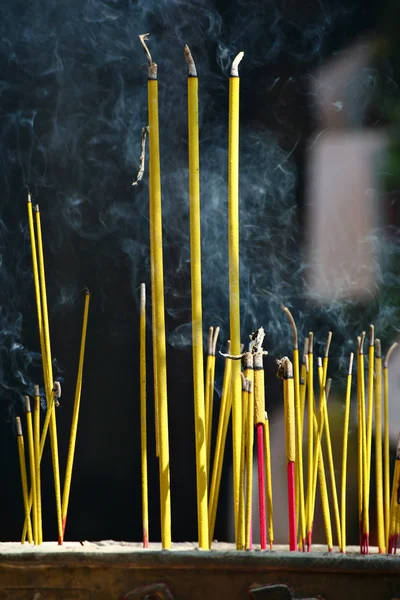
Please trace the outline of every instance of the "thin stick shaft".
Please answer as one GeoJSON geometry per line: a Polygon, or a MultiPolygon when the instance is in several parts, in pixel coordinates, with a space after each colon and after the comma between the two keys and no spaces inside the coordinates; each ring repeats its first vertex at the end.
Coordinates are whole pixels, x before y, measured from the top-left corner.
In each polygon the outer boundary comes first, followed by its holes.
{"type": "MultiPolygon", "coordinates": [[[[28,487],[26,466],[25,455],[24,442],[21,425],[20,418],[18,417],[16,418],[17,426],[17,437],[19,458],[21,479],[22,488],[23,496],[23,501],[25,514],[25,518],[27,522],[28,539],[29,543],[33,543],[32,530],[31,520],[30,513],[30,509],[28,501],[28,487]]],[[[25,539],[21,539],[21,543],[24,543],[25,539]]]]}
{"type": "Polygon", "coordinates": [[[63,537],[65,530],[69,502],[72,474],[75,452],[79,417],[83,376],[84,360],[85,354],[87,330],[90,299],[90,294],[87,290],[85,297],[83,320],[81,336],[80,351],[77,376],[72,420],[69,444],[66,467],[62,499],[62,523],[63,537]]]}
{"type": "Polygon", "coordinates": [[[149,78],[148,83],[149,140],[150,168],[150,225],[153,238],[151,264],[154,279],[155,321],[157,360],[157,372],[159,423],[159,455],[161,529],[162,545],[164,549],[169,549],[171,545],[171,513],[170,480],[169,440],[168,421],[167,380],[164,293],[163,249],[160,160],[158,106],[158,80],[149,78]]]}
{"type": "Polygon", "coordinates": [[[375,354],[375,442],[376,448],[375,452],[376,456],[376,499],[378,547],[380,553],[385,553],[385,548],[384,512],[383,500],[382,477],[382,418],[381,414],[382,398],[382,360],[380,350],[380,342],[376,339],[375,354]]]}
{"type": "Polygon", "coordinates": [[[141,480],[142,502],[142,525],[143,547],[148,549],[149,539],[149,520],[148,497],[148,479],[147,456],[147,418],[146,395],[147,374],[146,363],[146,288],[143,282],[140,288],[140,411],[141,433],[141,480]]]}
{"type": "Polygon", "coordinates": [[[347,477],[348,438],[350,410],[351,389],[352,379],[352,366],[354,357],[353,352],[350,357],[350,363],[347,378],[346,393],[343,438],[342,463],[341,499],[341,526],[342,530],[341,535],[341,545],[340,549],[344,554],[346,551],[346,499],[347,477]]]}
{"type": "Polygon", "coordinates": [[[25,397],[26,413],[27,436],[28,440],[29,462],[29,467],[32,495],[32,512],[33,532],[33,536],[35,545],[39,544],[38,520],[37,507],[36,477],[34,444],[32,416],[29,397],[25,397]]]}
{"type": "Polygon", "coordinates": [[[41,544],[43,536],[42,529],[42,516],[41,493],[41,479],[40,462],[41,458],[40,447],[40,399],[38,386],[35,386],[34,409],[34,438],[35,460],[36,495],[37,505],[38,533],[38,544],[41,544]]]}

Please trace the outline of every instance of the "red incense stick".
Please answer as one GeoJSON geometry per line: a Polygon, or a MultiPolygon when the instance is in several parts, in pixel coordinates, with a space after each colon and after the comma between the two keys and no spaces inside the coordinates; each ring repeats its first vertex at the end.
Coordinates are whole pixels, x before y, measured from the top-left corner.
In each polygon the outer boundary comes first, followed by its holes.
{"type": "Polygon", "coordinates": [[[260,541],[261,549],[265,550],[267,546],[266,520],[265,497],[265,487],[264,464],[264,451],[263,424],[259,422],[256,427],[257,431],[257,445],[258,467],[258,481],[259,503],[260,534],[260,541]]]}

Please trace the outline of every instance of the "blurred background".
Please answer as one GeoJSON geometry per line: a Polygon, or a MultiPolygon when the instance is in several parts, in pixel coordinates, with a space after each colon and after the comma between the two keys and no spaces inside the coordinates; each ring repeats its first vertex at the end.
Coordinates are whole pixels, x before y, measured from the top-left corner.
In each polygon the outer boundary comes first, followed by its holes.
{"type": "MultiPolygon", "coordinates": [[[[400,312],[398,202],[400,96],[398,90],[399,63],[395,27],[399,17],[395,3],[325,0],[294,1],[130,0],[37,0],[27,3],[5,0],[1,4],[0,67],[0,467],[4,493],[0,496],[0,540],[18,540],[24,523],[14,416],[22,414],[22,397],[42,381],[26,205],[27,185],[41,209],[55,375],[62,382],[63,396],[57,410],[61,473],[65,468],[78,358],[85,285],[92,291],[80,420],[66,534],[69,540],[141,540],[138,299],[140,282],[150,285],[147,166],[142,184],[132,188],[139,164],[141,128],[147,124],[147,65],[137,35],[150,31],[149,48],[159,67],[160,116],[171,472],[172,540],[197,540],[191,340],[186,67],[182,49],[187,42],[197,63],[200,99],[204,327],[221,326],[218,350],[224,349],[229,332],[227,249],[227,157],[228,79],[232,58],[242,49],[246,54],[241,66],[241,133],[240,210],[242,339],[259,326],[266,328],[266,393],[273,437],[274,505],[287,501],[281,478],[284,468],[282,398],[274,361],[291,350],[291,330],[279,306],[283,301],[294,313],[302,345],[309,330],[316,332],[316,352],[321,353],[329,330],[333,332],[329,377],[333,377],[331,406],[337,456],[340,451],[346,367],[358,335],[373,322],[385,352],[397,337],[400,312]]],[[[158,475],[153,422],[151,369],[148,381],[150,541],[160,540],[158,475]]],[[[55,505],[49,444],[43,460],[44,539],[56,539],[55,505]]],[[[215,538],[231,539],[231,451],[227,453],[215,538]]],[[[400,386],[400,365],[393,356],[391,379],[391,422],[393,442],[400,427],[400,412],[395,400],[400,386]]],[[[222,380],[223,360],[217,357],[215,400],[216,424],[222,380]]],[[[276,541],[285,539],[286,518],[276,513],[276,541]]],[[[349,473],[349,499],[356,491],[356,464],[349,473]]],[[[356,516],[353,536],[348,532],[349,544],[357,539],[356,516]]],[[[152,346],[148,324],[149,367],[152,346]]],[[[356,425],[353,418],[349,453],[356,425]]]]}

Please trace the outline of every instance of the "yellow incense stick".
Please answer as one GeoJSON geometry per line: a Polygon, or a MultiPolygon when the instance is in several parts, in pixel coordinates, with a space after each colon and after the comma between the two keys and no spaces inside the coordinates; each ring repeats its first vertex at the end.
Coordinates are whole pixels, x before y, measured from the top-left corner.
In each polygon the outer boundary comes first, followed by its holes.
{"type": "Polygon", "coordinates": [[[350,353],[350,358],[347,379],[344,422],[343,437],[342,466],[341,499],[341,542],[340,551],[344,553],[346,552],[346,497],[347,475],[347,457],[348,437],[349,427],[350,405],[351,394],[352,372],[354,354],[350,353]]]}
{"type": "Polygon", "coordinates": [[[291,325],[293,334],[293,365],[294,381],[296,428],[296,460],[295,464],[296,474],[296,522],[299,532],[305,531],[305,513],[304,490],[303,459],[302,445],[303,441],[303,426],[300,393],[299,355],[298,344],[298,337],[297,330],[293,316],[287,307],[281,306],[287,316],[291,325]]]}
{"type": "MultiPolygon", "coordinates": [[[[45,360],[47,367],[47,375],[46,396],[48,411],[54,402],[53,389],[53,378],[51,352],[46,286],[43,247],[41,225],[39,206],[35,206],[35,215],[39,272],[43,319],[43,328],[45,352],[45,360]]],[[[61,492],[60,481],[56,416],[55,410],[51,410],[50,417],[50,436],[55,492],[58,536],[58,543],[61,544],[63,535],[62,530],[61,492]]]]}
{"type": "MultiPolygon", "coordinates": [[[[238,524],[237,533],[237,550],[244,550],[246,545],[245,534],[245,469],[246,465],[245,460],[245,452],[246,446],[245,441],[245,433],[247,424],[243,418],[243,432],[241,442],[241,458],[240,471],[239,494],[238,524]]],[[[248,381],[241,372],[242,386],[242,415],[249,411],[248,410],[249,390],[248,381]]]]}
{"type": "Polygon", "coordinates": [[[36,496],[37,504],[38,544],[42,544],[42,517],[41,494],[41,484],[40,461],[41,457],[40,448],[40,403],[39,386],[35,385],[34,390],[34,439],[35,461],[36,496]]]}
{"type": "Polygon", "coordinates": [[[329,351],[331,343],[332,337],[332,332],[329,332],[328,335],[326,344],[325,348],[325,352],[323,360],[323,378],[322,382],[324,388],[325,387],[327,379],[328,364],[329,356],[329,351]]]}
{"type": "Polygon", "coordinates": [[[374,379],[374,327],[371,323],[370,328],[368,354],[368,394],[366,436],[366,456],[364,461],[366,466],[365,481],[365,494],[364,509],[369,520],[370,488],[371,464],[372,427],[373,418],[374,379]]]}
{"type": "Polygon", "coordinates": [[[82,389],[84,361],[86,342],[90,297],[88,289],[85,295],[85,299],[81,339],[79,360],[75,392],[74,404],[71,428],[65,475],[62,499],[62,525],[63,537],[65,531],[69,500],[72,474],[74,459],[77,433],[82,389]]]}
{"type": "MultiPolygon", "coordinates": [[[[316,415],[316,410],[314,406],[315,417],[317,425],[316,436],[314,447],[313,470],[313,481],[312,494],[310,498],[311,504],[311,512],[314,517],[315,507],[316,493],[318,474],[318,468],[320,457],[322,454],[322,439],[325,423],[326,413],[325,409],[326,399],[326,394],[325,389],[320,384],[320,398],[318,419],[316,415]]],[[[323,369],[320,357],[317,358],[318,369],[318,377],[321,384],[322,378],[323,369]]]]}
{"type": "Polygon", "coordinates": [[[313,333],[309,332],[308,365],[307,389],[308,403],[308,457],[307,486],[307,504],[308,508],[307,523],[307,534],[310,540],[313,519],[312,512],[313,474],[314,444],[313,445],[314,425],[314,397],[313,374],[313,333]]]}
{"type": "Polygon", "coordinates": [[[383,498],[382,479],[382,418],[381,414],[382,396],[382,369],[381,346],[380,340],[378,338],[375,342],[375,444],[376,448],[375,452],[376,456],[376,497],[377,519],[377,529],[379,553],[384,553],[386,544],[385,541],[384,514],[383,498]]]}
{"type": "Polygon", "coordinates": [[[247,413],[245,421],[246,425],[245,435],[246,447],[246,495],[245,518],[245,545],[246,549],[251,549],[252,543],[252,509],[253,487],[253,470],[254,426],[254,400],[253,387],[254,383],[253,360],[253,356],[251,352],[246,352],[244,358],[244,375],[248,383],[248,402],[247,413]]]}
{"type": "Polygon", "coordinates": [[[159,403],[159,455],[161,528],[162,545],[164,549],[169,549],[171,545],[171,520],[170,475],[167,386],[164,290],[163,251],[162,220],[161,184],[160,162],[157,65],[153,61],[145,42],[147,38],[146,34],[139,37],[149,62],[148,81],[149,152],[150,158],[150,167],[149,171],[150,183],[150,226],[153,238],[151,258],[151,267],[154,279],[154,287],[157,363],[157,372],[159,403]]]}
{"type": "Polygon", "coordinates": [[[208,514],[208,496],[207,487],[210,469],[210,463],[207,459],[207,439],[204,434],[206,427],[204,401],[203,333],[202,314],[202,292],[200,192],[199,135],[198,106],[198,78],[195,64],[188,45],[183,49],[188,66],[188,110],[189,182],[190,210],[190,249],[191,271],[192,325],[192,345],[195,425],[196,455],[197,505],[199,548],[209,549],[208,514]]]}
{"type": "Polygon", "coordinates": [[[274,542],[273,508],[272,474],[271,469],[271,454],[270,433],[268,413],[265,411],[264,434],[265,453],[266,471],[266,501],[267,517],[268,537],[271,550],[274,542]]]}
{"type": "Polygon", "coordinates": [[[143,547],[147,548],[149,541],[149,521],[148,498],[148,482],[147,459],[147,421],[146,398],[146,378],[147,374],[146,369],[146,287],[143,282],[140,287],[140,412],[141,434],[141,479],[142,501],[142,525],[143,547]]]}
{"type": "Polygon", "coordinates": [[[214,329],[211,325],[208,330],[207,345],[206,373],[205,380],[204,405],[205,417],[205,431],[206,453],[206,464],[207,480],[208,478],[210,459],[209,439],[211,442],[211,437],[208,432],[209,424],[211,385],[210,385],[212,374],[213,350],[213,339],[214,329]]]}
{"type": "MultiPolygon", "coordinates": [[[[209,513],[209,527],[210,545],[213,538],[217,511],[220,485],[225,447],[227,433],[231,409],[231,396],[230,392],[231,382],[231,372],[232,360],[226,357],[221,398],[219,419],[217,431],[214,459],[210,490],[209,513]]],[[[230,355],[230,341],[228,341],[227,348],[227,355],[230,355]]]]}
{"type": "Polygon", "coordinates": [[[368,554],[369,540],[369,487],[368,476],[369,468],[367,462],[367,431],[366,416],[365,393],[365,361],[364,348],[365,332],[362,332],[359,347],[359,368],[360,372],[359,376],[360,392],[360,416],[361,438],[362,446],[361,451],[363,464],[362,469],[363,476],[362,479],[363,484],[362,499],[362,516],[363,546],[362,551],[368,554]]]}
{"type": "Polygon", "coordinates": [[[386,355],[383,366],[384,394],[384,473],[384,504],[385,526],[385,534],[386,546],[389,535],[390,517],[390,451],[389,428],[389,374],[388,370],[389,360],[393,351],[397,348],[398,343],[394,342],[390,347],[386,355]]]}
{"type": "MultiPolygon", "coordinates": [[[[323,404],[324,416],[324,424],[326,435],[326,439],[328,459],[329,468],[331,480],[332,495],[337,538],[339,547],[341,547],[341,530],[340,515],[335,472],[331,439],[330,431],[329,416],[326,401],[323,404]]],[[[319,367],[320,386],[321,386],[326,400],[326,396],[323,384],[324,371],[322,368],[322,375],[319,367]]]]}
{"type": "MultiPolygon", "coordinates": [[[[29,543],[33,542],[31,521],[29,504],[28,501],[28,488],[26,466],[24,445],[24,441],[23,436],[20,418],[17,416],[16,421],[17,435],[19,458],[21,478],[23,497],[25,516],[27,523],[28,539],[29,543]]],[[[24,538],[20,541],[24,543],[24,538]]]]}
{"type": "MultiPolygon", "coordinates": [[[[307,336],[304,341],[303,357],[300,375],[300,437],[303,441],[304,421],[305,404],[306,392],[306,388],[308,373],[308,353],[309,341],[307,336]]],[[[306,540],[307,516],[307,509],[305,505],[305,499],[303,503],[305,508],[304,513],[304,520],[299,528],[298,543],[299,549],[304,548],[306,540]]],[[[304,489],[304,470],[303,473],[303,495],[305,498],[304,489]]],[[[303,443],[302,446],[302,450],[301,454],[303,455],[303,443]]]]}
{"type": "MultiPolygon", "coordinates": [[[[32,512],[33,532],[33,536],[35,545],[39,545],[38,520],[37,509],[36,480],[35,457],[34,447],[33,430],[31,407],[29,397],[25,395],[25,405],[27,429],[28,445],[31,488],[32,488],[32,512]]],[[[28,507],[30,510],[29,503],[28,503],[28,507]]]]}
{"type": "Polygon", "coordinates": [[[361,390],[360,373],[361,369],[360,364],[360,349],[361,337],[357,337],[358,344],[357,361],[357,425],[358,423],[357,432],[357,451],[358,473],[358,483],[357,487],[358,495],[358,513],[360,533],[360,553],[362,550],[362,536],[363,514],[363,457],[362,434],[362,418],[361,395],[361,390]]]}
{"type": "Polygon", "coordinates": [[[216,327],[213,334],[212,341],[210,361],[210,373],[208,385],[209,385],[209,400],[207,417],[206,421],[207,441],[207,478],[209,479],[210,466],[210,462],[212,439],[213,406],[214,400],[214,389],[215,367],[215,362],[216,346],[220,328],[216,327]]]}
{"type": "MultiPolygon", "coordinates": [[[[229,83],[228,171],[228,245],[229,267],[229,298],[230,320],[230,335],[233,355],[238,355],[240,351],[240,297],[239,274],[239,96],[240,82],[238,67],[243,57],[243,52],[240,52],[233,61],[229,83]]],[[[240,374],[240,362],[234,361],[232,365],[232,419],[233,453],[234,508],[235,520],[235,529],[237,537],[239,494],[240,466],[240,454],[242,429],[240,374]]]]}

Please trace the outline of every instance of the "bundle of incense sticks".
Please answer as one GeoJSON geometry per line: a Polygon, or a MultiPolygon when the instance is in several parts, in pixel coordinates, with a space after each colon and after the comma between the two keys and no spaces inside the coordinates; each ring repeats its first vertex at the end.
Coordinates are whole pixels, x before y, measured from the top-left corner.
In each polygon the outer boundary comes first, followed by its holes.
{"type": "Polygon", "coordinates": [[[43,542],[41,488],[41,461],[49,428],[54,481],[56,505],[58,543],[62,545],[66,524],[80,407],[90,296],[90,292],[86,289],[78,368],[70,437],[62,496],[61,491],[56,414],[55,408],[59,405],[61,394],[60,382],[54,380],[52,359],[43,245],[39,205],[33,207],[31,195],[28,191],[28,200],[27,205],[32,257],[33,275],[37,314],[38,329],[43,369],[44,393],[46,401],[46,412],[44,422],[41,428],[41,398],[39,386],[34,385],[33,404],[34,417],[32,421],[30,396],[25,396],[26,432],[28,442],[29,468],[29,478],[26,465],[23,429],[21,419],[17,416],[16,423],[25,517],[25,521],[21,539],[22,544],[27,539],[37,545],[43,542]]]}
{"type": "MultiPolygon", "coordinates": [[[[235,536],[237,549],[251,549],[253,533],[253,442],[257,441],[259,525],[261,549],[273,548],[274,529],[271,461],[282,459],[274,455],[270,443],[270,421],[266,404],[263,360],[265,331],[262,327],[250,335],[249,349],[243,352],[240,324],[239,254],[239,102],[240,82],[238,68],[243,56],[242,51],[233,59],[229,84],[228,154],[228,228],[230,339],[225,357],[225,368],[214,455],[211,455],[213,396],[213,385],[218,327],[209,329],[206,369],[204,374],[202,309],[198,92],[198,78],[194,59],[187,45],[183,50],[188,68],[188,126],[193,369],[198,532],[199,548],[209,549],[213,538],[228,426],[232,422],[232,453],[235,536]]],[[[332,381],[328,376],[329,350],[333,334],[328,335],[324,357],[314,355],[314,336],[311,331],[305,339],[303,359],[299,358],[298,334],[294,318],[289,309],[282,306],[293,332],[292,356],[277,360],[277,374],[283,382],[287,475],[287,497],[290,550],[312,550],[312,545],[317,483],[319,488],[327,547],[332,552],[334,532],[340,552],[346,552],[346,527],[347,445],[352,395],[352,377],[354,354],[350,353],[344,404],[342,456],[334,456],[330,430],[328,399],[332,381]],[[342,467],[339,493],[336,476],[339,462],[342,467]]],[[[391,485],[389,441],[389,358],[397,343],[390,347],[383,364],[383,390],[381,347],[370,325],[367,378],[365,372],[364,331],[360,337],[356,348],[357,382],[354,394],[357,400],[358,460],[358,498],[361,553],[369,553],[370,501],[371,486],[375,488],[377,512],[376,521],[379,552],[396,552],[400,523],[400,440],[391,485]],[[371,461],[373,440],[375,445],[375,482],[371,481],[371,461]]],[[[162,546],[169,549],[171,542],[169,439],[166,374],[166,339],[165,335],[161,184],[158,108],[158,70],[147,45],[148,33],[139,37],[148,61],[148,105],[150,221],[151,304],[152,316],[154,392],[156,427],[156,453],[159,458],[162,546]]],[[[143,542],[146,547],[149,541],[146,418],[145,287],[141,286],[141,406],[143,542]]],[[[141,177],[143,173],[144,154],[142,150],[141,177]]]]}

